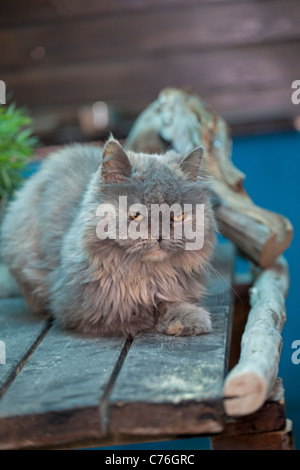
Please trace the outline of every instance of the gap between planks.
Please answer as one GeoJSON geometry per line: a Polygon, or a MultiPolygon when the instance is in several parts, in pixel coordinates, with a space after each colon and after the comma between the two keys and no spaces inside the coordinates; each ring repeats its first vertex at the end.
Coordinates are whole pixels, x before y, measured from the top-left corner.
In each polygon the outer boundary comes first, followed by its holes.
{"type": "Polygon", "coordinates": [[[50,319],[46,324],[42,331],[32,343],[21,358],[20,360],[13,369],[3,384],[0,390],[0,399],[1,399],[10,386],[21,371],[27,363],[32,355],[44,338],[53,325],[50,319]]]}
{"type": "Polygon", "coordinates": [[[104,436],[108,434],[109,422],[109,397],[116,380],[125,360],[129,350],[133,342],[134,338],[127,338],[122,348],[119,356],[117,360],[108,382],[106,386],[100,402],[99,408],[101,419],[102,432],[104,436]]]}

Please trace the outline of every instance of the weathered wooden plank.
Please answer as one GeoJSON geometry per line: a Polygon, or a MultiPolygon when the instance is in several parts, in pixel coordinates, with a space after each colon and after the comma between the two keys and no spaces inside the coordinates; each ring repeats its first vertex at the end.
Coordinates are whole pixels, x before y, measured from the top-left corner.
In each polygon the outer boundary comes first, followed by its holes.
{"type": "Polygon", "coordinates": [[[212,314],[213,332],[207,335],[195,337],[172,337],[156,334],[140,334],[135,339],[113,388],[109,401],[109,431],[114,434],[138,434],[142,435],[212,433],[221,431],[223,426],[222,419],[223,412],[222,397],[223,380],[227,369],[228,353],[228,345],[230,341],[231,321],[231,285],[234,257],[232,245],[226,243],[217,253],[215,268],[220,274],[212,270],[206,303],[212,314]]]}
{"type": "MultiPolygon", "coordinates": [[[[230,90],[205,93],[205,99],[230,123],[233,135],[239,134],[267,132],[276,129],[292,129],[292,118],[298,114],[298,107],[293,104],[290,98],[291,92],[285,83],[272,89],[264,88],[257,90],[230,90]]],[[[78,110],[81,105],[86,106],[87,102],[80,102],[80,95],[78,104],[59,105],[31,108],[31,113],[34,120],[34,130],[37,135],[48,138],[51,136],[52,141],[61,140],[63,130],[71,127],[78,132],[78,138],[82,137],[78,117],[78,110]]],[[[117,101],[108,101],[108,105],[116,106],[123,118],[117,123],[113,118],[110,123],[110,128],[116,137],[125,137],[132,126],[134,119],[148,106],[149,102],[145,97],[137,96],[131,99],[125,95],[117,101]]],[[[153,100],[155,95],[150,96],[153,100]]],[[[95,96],[95,101],[99,98],[95,96]]]]}
{"type": "MultiPolygon", "coordinates": [[[[76,0],[68,0],[68,2],[45,0],[27,0],[25,4],[20,4],[20,0],[11,0],[8,2],[3,2],[1,9],[0,25],[21,25],[25,23],[46,23],[57,21],[72,19],[80,17],[86,17],[91,15],[109,13],[122,13],[127,10],[131,11],[148,10],[154,8],[160,9],[182,7],[182,0],[91,0],[87,0],[79,2],[76,0]]],[[[185,0],[184,4],[185,8],[200,3],[215,3],[217,8],[220,3],[233,3],[234,0],[185,0]]],[[[242,0],[235,0],[239,4],[242,0]]]]}
{"type": "Polygon", "coordinates": [[[124,338],[84,338],[71,333],[65,332],[53,327],[38,347],[28,362],[0,400],[0,448],[30,447],[40,445],[51,445],[65,443],[82,439],[101,438],[103,431],[101,418],[106,419],[104,409],[101,417],[99,412],[100,401],[109,383],[125,342],[124,338]]]}
{"type": "Polygon", "coordinates": [[[225,435],[227,434],[212,437],[213,450],[295,450],[292,424],[291,420],[287,420],[285,428],[281,430],[267,432],[263,433],[251,434],[225,435]]]}
{"type": "Polygon", "coordinates": [[[218,4],[216,9],[207,4],[200,4],[188,7],[184,6],[180,9],[157,9],[145,12],[140,9],[134,16],[130,11],[122,14],[105,16],[101,15],[70,22],[65,21],[48,25],[37,25],[0,30],[0,43],[4,45],[0,58],[0,65],[3,70],[12,67],[32,66],[38,68],[53,65],[82,61],[108,59],[114,58],[114,60],[147,55],[169,54],[174,52],[195,50],[210,47],[221,47],[245,44],[259,44],[264,42],[300,39],[300,7],[294,0],[262,2],[258,13],[257,4],[251,3],[218,4]]]}
{"type": "Polygon", "coordinates": [[[10,382],[15,378],[18,372],[26,361],[40,340],[42,339],[48,328],[48,323],[43,319],[31,316],[22,298],[11,298],[7,299],[0,299],[0,340],[4,341],[6,352],[6,364],[0,364],[0,397],[2,396],[10,382]]]}
{"type": "MultiPolygon", "coordinates": [[[[17,73],[2,73],[2,79],[7,83],[7,93],[12,91],[15,99],[20,105],[29,104],[31,109],[37,106],[69,104],[81,102],[93,102],[98,100],[128,103],[132,100],[153,100],[166,83],[178,86],[189,86],[207,101],[207,95],[222,93],[224,103],[226,91],[245,93],[245,100],[250,90],[262,90],[285,87],[290,101],[291,84],[298,72],[298,65],[294,58],[300,55],[300,41],[295,43],[273,44],[261,46],[196,52],[176,53],[167,57],[151,57],[121,61],[103,61],[68,64],[50,68],[27,68],[17,73]]],[[[215,100],[211,105],[218,105],[215,100]]]]}
{"type": "Polygon", "coordinates": [[[234,88],[225,90],[216,90],[214,97],[208,89],[208,95],[206,101],[210,103],[221,112],[223,117],[230,123],[236,123],[243,122],[247,124],[253,122],[257,124],[257,132],[261,134],[260,121],[263,126],[265,121],[274,121],[290,117],[296,116],[298,112],[297,107],[291,102],[291,95],[290,82],[287,76],[281,83],[275,84],[270,87],[262,80],[261,82],[257,81],[256,86],[255,85],[239,89],[234,88]]]}

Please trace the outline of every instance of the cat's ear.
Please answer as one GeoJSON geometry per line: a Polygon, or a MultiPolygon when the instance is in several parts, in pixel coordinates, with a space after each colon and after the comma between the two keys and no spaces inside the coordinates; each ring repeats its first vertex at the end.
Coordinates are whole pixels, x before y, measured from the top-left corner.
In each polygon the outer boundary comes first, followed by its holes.
{"type": "Polygon", "coordinates": [[[203,157],[204,151],[203,147],[198,147],[189,153],[181,163],[180,167],[181,169],[187,177],[187,178],[192,180],[196,180],[198,175],[201,164],[203,157]]]}
{"type": "Polygon", "coordinates": [[[131,170],[131,166],[127,155],[124,149],[120,143],[113,138],[111,138],[106,144],[103,151],[102,173],[102,180],[107,183],[116,183],[124,181],[128,177],[130,176],[131,170]]]}

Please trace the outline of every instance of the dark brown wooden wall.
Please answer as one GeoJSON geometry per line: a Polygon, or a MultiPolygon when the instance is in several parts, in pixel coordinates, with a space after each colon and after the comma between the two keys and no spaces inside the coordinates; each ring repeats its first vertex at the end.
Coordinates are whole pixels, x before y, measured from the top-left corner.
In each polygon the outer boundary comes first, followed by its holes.
{"type": "Polygon", "coordinates": [[[79,107],[104,100],[126,120],[133,118],[156,97],[160,89],[166,86],[183,86],[192,88],[233,124],[288,119],[298,114],[300,108],[291,103],[291,83],[300,77],[300,0],[72,0],[1,0],[0,5],[0,78],[6,82],[8,91],[19,104],[26,104],[37,119],[37,129],[46,133],[65,125],[76,125],[79,107]]]}

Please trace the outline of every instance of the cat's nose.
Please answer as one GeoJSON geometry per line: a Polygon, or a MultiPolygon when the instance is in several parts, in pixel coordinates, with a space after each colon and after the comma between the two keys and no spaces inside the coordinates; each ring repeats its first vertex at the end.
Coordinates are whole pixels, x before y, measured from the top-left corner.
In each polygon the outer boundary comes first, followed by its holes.
{"type": "Polygon", "coordinates": [[[160,243],[162,240],[162,235],[159,235],[158,242],[160,243]]]}

